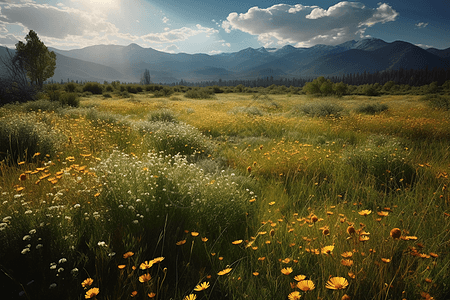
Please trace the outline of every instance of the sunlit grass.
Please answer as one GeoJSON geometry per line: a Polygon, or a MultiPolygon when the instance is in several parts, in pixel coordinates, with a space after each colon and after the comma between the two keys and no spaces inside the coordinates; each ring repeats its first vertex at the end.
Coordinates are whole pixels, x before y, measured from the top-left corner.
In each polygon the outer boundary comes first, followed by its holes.
{"type": "Polygon", "coordinates": [[[450,235],[449,151],[450,129],[448,112],[430,108],[417,96],[404,96],[321,98],[344,108],[339,117],[316,117],[305,114],[300,108],[318,99],[296,95],[271,95],[266,97],[241,94],[218,94],[212,99],[192,100],[176,94],[169,98],[151,98],[149,94],[135,94],[129,99],[115,93],[111,99],[98,96],[83,97],[79,108],[59,108],[53,111],[24,112],[26,105],[0,108],[2,120],[35,120],[42,135],[59,134],[47,153],[35,151],[28,159],[18,155],[13,164],[7,161],[0,163],[0,264],[3,292],[7,298],[100,299],[382,299],[449,299],[450,235]],[[358,106],[374,103],[386,104],[389,109],[372,115],[357,113],[358,106]]]}

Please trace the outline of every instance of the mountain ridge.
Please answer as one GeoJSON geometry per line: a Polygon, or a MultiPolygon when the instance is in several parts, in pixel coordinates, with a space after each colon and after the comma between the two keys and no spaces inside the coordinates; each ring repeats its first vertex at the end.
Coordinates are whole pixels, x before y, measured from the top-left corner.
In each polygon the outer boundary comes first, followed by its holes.
{"type": "Polygon", "coordinates": [[[150,48],[145,48],[133,43],[127,46],[111,45],[96,45],[74,50],[61,50],[54,48],[48,48],[57,54],[57,67],[54,75],[51,79],[55,81],[77,80],[88,81],[109,81],[118,80],[124,82],[139,82],[145,68],[150,71],[152,82],[159,83],[170,83],[182,81],[195,82],[214,80],[253,79],[260,77],[309,77],[342,75],[351,73],[374,72],[398,69],[443,68],[450,68],[450,48],[444,49],[423,49],[410,43],[403,41],[386,42],[376,38],[368,38],[357,41],[353,40],[334,46],[320,44],[307,48],[298,48],[287,45],[277,49],[261,47],[256,49],[251,47],[235,52],[210,55],[202,53],[191,54],[183,53],[169,53],[150,48]]]}

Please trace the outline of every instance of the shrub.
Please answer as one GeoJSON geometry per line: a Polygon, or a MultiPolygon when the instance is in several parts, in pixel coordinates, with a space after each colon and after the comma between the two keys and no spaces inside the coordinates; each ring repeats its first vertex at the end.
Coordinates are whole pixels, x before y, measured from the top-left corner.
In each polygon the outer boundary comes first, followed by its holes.
{"type": "Polygon", "coordinates": [[[149,117],[149,121],[155,122],[159,121],[164,122],[171,122],[175,123],[178,121],[177,120],[174,114],[171,110],[165,109],[161,109],[159,110],[158,110],[151,112],[149,117]]]}
{"type": "Polygon", "coordinates": [[[342,111],[343,111],[343,107],[339,105],[334,103],[324,102],[314,102],[316,103],[312,103],[304,105],[299,109],[305,114],[312,117],[339,117],[342,111]]]}
{"type": "Polygon", "coordinates": [[[39,111],[55,111],[62,106],[60,102],[50,101],[46,99],[39,99],[41,100],[31,101],[27,102],[23,104],[23,110],[27,112],[32,111],[36,112],[39,111]]]}
{"type": "Polygon", "coordinates": [[[107,85],[105,89],[106,92],[113,92],[114,91],[114,87],[111,85],[107,85]]]}
{"type": "Polygon", "coordinates": [[[112,95],[109,93],[103,93],[103,97],[106,98],[112,98],[112,95]]]}
{"type": "Polygon", "coordinates": [[[173,94],[174,92],[174,90],[172,88],[168,87],[163,87],[163,88],[154,92],[153,97],[157,98],[162,97],[167,97],[173,94]]]}
{"type": "Polygon", "coordinates": [[[195,88],[190,90],[185,93],[184,97],[194,99],[209,99],[213,97],[214,93],[212,90],[204,88],[195,88]]]}
{"type": "Polygon", "coordinates": [[[66,93],[62,95],[60,101],[62,105],[67,105],[73,107],[79,107],[80,101],[77,93],[66,93]]]}
{"type": "Polygon", "coordinates": [[[206,155],[211,152],[211,142],[196,128],[187,124],[181,123],[163,122],[159,121],[155,122],[141,121],[134,124],[138,131],[145,135],[144,142],[150,148],[152,148],[156,151],[162,151],[168,155],[172,155],[181,154],[195,158],[206,155]]]}
{"type": "Polygon", "coordinates": [[[83,92],[91,92],[92,94],[96,94],[100,95],[104,92],[103,91],[102,85],[96,82],[87,82],[83,87],[83,92]]]}
{"type": "Polygon", "coordinates": [[[67,83],[64,88],[66,92],[70,93],[74,93],[76,91],[77,85],[75,83],[71,82],[72,83],[67,83]]]}
{"type": "Polygon", "coordinates": [[[388,109],[388,105],[384,104],[377,103],[371,104],[366,103],[359,106],[356,110],[358,113],[373,114],[374,114],[385,111],[388,109]]]}
{"type": "Polygon", "coordinates": [[[17,115],[6,117],[0,120],[0,158],[1,160],[5,159],[11,162],[16,162],[20,160],[26,160],[30,161],[34,154],[38,152],[51,155],[53,154],[57,144],[61,142],[62,139],[60,134],[53,130],[45,124],[41,122],[32,114],[25,115],[17,115]]]}
{"type": "Polygon", "coordinates": [[[167,238],[176,240],[176,236],[178,228],[209,228],[208,232],[201,232],[211,238],[217,237],[223,228],[227,227],[235,232],[245,233],[246,226],[245,217],[250,208],[249,200],[256,197],[252,189],[255,185],[248,177],[237,176],[230,170],[225,170],[213,173],[207,173],[197,165],[188,162],[186,158],[180,155],[166,155],[159,153],[148,153],[140,159],[119,152],[115,150],[96,170],[105,181],[105,187],[108,199],[104,202],[109,206],[112,218],[118,218],[110,225],[115,226],[118,220],[125,227],[136,228],[136,218],[138,223],[145,227],[144,232],[152,234],[157,238],[160,233],[158,229],[165,228],[167,238]],[[136,215],[141,215],[145,216],[142,222],[136,215]]]}
{"type": "Polygon", "coordinates": [[[431,94],[433,95],[428,95],[423,97],[422,100],[427,101],[428,101],[428,105],[433,108],[438,109],[446,110],[450,110],[450,97],[448,96],[443,96],[436,94],[431,94]]]}

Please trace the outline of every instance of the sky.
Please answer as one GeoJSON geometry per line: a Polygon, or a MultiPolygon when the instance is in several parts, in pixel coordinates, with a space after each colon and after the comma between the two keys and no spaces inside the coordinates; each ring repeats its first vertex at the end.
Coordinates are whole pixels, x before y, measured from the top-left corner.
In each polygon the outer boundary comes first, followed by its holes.
{"type": "Polygon", "coordinates": [[[421,0],[397,0],[388,2],[367,0],[356,1],[280,0],[227,0],[223,1],[207,0],[194,1],[172,0],[0,0],[0,45],[13,48],[18,41],[23,41],[30,30],[34,30],[46,46],[63,50],[78,49],[94,45],[104,44],[127,45],[134,43],[144,47],[172,53],[197,53],[216,54],[224,52],[235,52],[250,47],[280,48],[286,45],[298,47],[310,47],[318,44],[337,45],[347,41],[371,37],[383,39],[387,42],[402,40],[425,48],[432,47],[439,49],[450,48],[450,0],[425,1],[421,0]]]}

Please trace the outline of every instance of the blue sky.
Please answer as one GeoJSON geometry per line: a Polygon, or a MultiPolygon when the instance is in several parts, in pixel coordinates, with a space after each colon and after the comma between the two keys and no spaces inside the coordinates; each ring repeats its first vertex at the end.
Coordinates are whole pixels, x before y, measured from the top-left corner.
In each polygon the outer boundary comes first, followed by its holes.
{"type": "Polygon", "coordinates": [[[203,53],[212,54],[238,51],[248,47],[270,47],[279,48],[287,44],[299,47],[308,47],[318,44],[336,45],[351,40],[356,40],[366,37],[377,37],[389,42],[397,40],[404,40],[423,47],[433,47],[442,49],[450,47],[450,5],[448,0],[431,1],[401,0],[386,2],[381,1],[363,0],[358,2],[305,0],[301,1],[245,0],[214,1],[210,0],[192,1],[170,0],[0,0],[0,46],[14,47],[18,40],[23,40],[29,30],[33,29],[47,46],[62,49],[76,49],[98,44],[109,44],[126,45],[133,43],[167,52],[203,53]]]}

